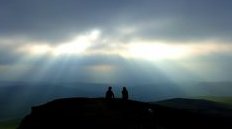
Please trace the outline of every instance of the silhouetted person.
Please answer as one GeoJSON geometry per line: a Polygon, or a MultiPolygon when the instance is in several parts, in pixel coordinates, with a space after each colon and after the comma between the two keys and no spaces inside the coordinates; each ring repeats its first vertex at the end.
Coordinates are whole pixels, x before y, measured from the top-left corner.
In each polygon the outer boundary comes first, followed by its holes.
{"type": "Polygon", "coordinates": [[[122,99],[124,100],[128,100],[128,92],[126,88],[127,87],[123,87],[122,94],[122,99]]]}
{"type": "Polygon", "coordinates": [[[114,94],[112,90],[112,87],[108,87],[108,91],[106,93],[106,97],[105,95],[106,99],[110,99],[114,98],[114,94]]]}

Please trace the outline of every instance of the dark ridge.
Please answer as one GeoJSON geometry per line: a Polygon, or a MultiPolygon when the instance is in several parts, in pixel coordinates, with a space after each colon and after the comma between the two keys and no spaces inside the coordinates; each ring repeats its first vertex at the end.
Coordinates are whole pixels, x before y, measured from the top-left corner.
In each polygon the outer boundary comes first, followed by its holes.
{"type": "Polygon", "coordinates": [[[187,110],[178,109],[160,105],[156,104],[151,104],[137,101],[129,100],[115,99],[111,100],[107,100],[103,98],[65,98],[52,101],[40,106],[32,107],[31,113],[24,118],[18,128],[19,129],[86,129],[91,129],[95,128],[104,129],[231,129],[231,116],[218,116],[214,114],[203,114],[199,112],[191,112],[187,110]]]}
{"type": "Polygon", "coordinates": [[[202,99],[194,99],[178,98],[173,98],[175,99],[171,99],[155,102],[155,104],[158,104],[175,108],[188,109],[192,110],[196,110],[201,111],[199,110],[206,111],[212,110],[219,111],[231,111],[232,109],[232,107],[230,105],[223,103],[216,102],[202,99]]]}

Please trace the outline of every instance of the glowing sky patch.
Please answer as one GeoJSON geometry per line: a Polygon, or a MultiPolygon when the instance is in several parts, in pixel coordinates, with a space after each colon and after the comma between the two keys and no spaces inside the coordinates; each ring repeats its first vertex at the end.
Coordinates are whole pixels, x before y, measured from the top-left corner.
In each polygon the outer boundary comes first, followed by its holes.
{"type": "Polygon", "coordinates": [[[96,65],[87,67],[86,69],[92,71],[90,72],[101,73],[107,73],[114,72],[116,70],[115,66],[111,65],[105,65],[107,64],[103,65],[96,65]]]}
{"type": "Polygon", "coordinates": [[[218,41],[204,41],[196,43],[192,42],[188,43],[172,43],[168,42],[168,43],[163,42],[149,41],[142,42],[140,41],[139,43],[135,42],[128,45],[128,51],[123,55],[130,58],[132,58],[143,59],[152,61],[156,61],[169,59],[174,60],[179,60],[192,58],[210,55],[213,53],[219,53],[217,54],[223,53],[228,54],[232,53],[232,46],[231,44],[216,42],[218,41]]]}
{"type": "Polygon", "coordinates": [[[50,46],[46,44],[41,44],[43,45],[37,44],[29,45],[29,44],[24,46],[20,49],[18,50],[21,51],[25,51],[29,53],[31,55],[40,55],[47,54],[53,51],[53,48],[50,46]]]}
{"type": "Polygon", "coordinates": [[[184,46],[173,45],[160,43],[136,43],[138,44],[133,44],[129,46],[128,51],[129,56],[136,58],[152,60],[172,59],[178,59],[182,58],[186,56],[188,56],[188,48],[187,48],[184,46]]]}
{"type": "Polygon", "coordinates": [[[86,49],[96,42],[99,37],[101,32],[98,30],[94,30],[84,35],[79,35],[75,37],[70,41],[68,42],[60,43],[57,45],[50,45],[42,43],[32,44],[27,44],[21,47],[20,51],[24,51],[27,52],[32,55],[40,55],[49,54],[53,56],[71,55],[75,55],[79,54],[84,53],[86,49]]]}
{"type": "Polygon", "coordinates": [[[203,56],[208,55],[214,53],[232,53],[232,45],[227,43],[220,43],[220,41],[214,40],[205,41],[194,43],[196,42],[178,43],[164,42],[160,41],[138,40],[140,39],[130,41],[127,43],[121,43],[112,39],[105,39],[100,30],[93,30],[85,34],[79,35],[75,37],[69,41],[61,43],[57,45],[51,45],[43,43],[41,44],[37,44],[35,43],[31,45],[29,44],[24,45],[20,50],[25,52],[31,55],[45,55],[49,56],[56,57],[67,55],[71,56],[98,55],[116,55],[120,56],[124,58],[132,58],[146,60],[154,61],[167,60],[178,60],[195,57],[203,56]],[[99,49],[91,49],[99,45],[106,46],[99,49]]]}
{"type": "Polygon", "coordinates": [[[78,54],[82,53],[89,47],[93,44],[96,43],[97,40],[100,36],[101,32],[98,30],[94,30],[88,33],[89,34],[82,35],[75,37],[72,41],[65,43],[61,44],[54,48],[54,52],[52,52],[56,55],[69,54],[78,54]]]}

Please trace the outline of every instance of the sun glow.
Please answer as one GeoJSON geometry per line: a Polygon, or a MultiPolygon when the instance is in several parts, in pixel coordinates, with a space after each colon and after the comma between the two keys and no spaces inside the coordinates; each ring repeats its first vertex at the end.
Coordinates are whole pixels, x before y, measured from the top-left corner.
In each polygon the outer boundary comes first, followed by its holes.
{"type": "Polygon", "coordinates": [[[32,45],[29,44],[24,46],[19,49],[19,51],[23,51],[28,52],[32,55],[40,55],[49,54],[53,56],[68,55],[77,55],[83,53],[92,45],[99,39],[101,32],[98,30],[94,30],[86,34],[75,36],[72,40],[68,41],[70,42],[58,43],[58,45],[49,45],[46,43],[36,43],[32,45]]]}
{"type": "Polygon", "coordinates": [[[84,52],[90,45],[90,43],[85,39],[82,40],[78,38],[76,39],[75,40],[68,43],[65,43],[58,46],[54,48],[53,53],[55,55],[73,54],[78,54],[84,52]]]}
{"type": "Polygon", "coordinates": [[[100,31],[98,30],[94,30],[89,33],[85,35],[82,35],[78,36],[71,41],[66,43],[61,43],[63,44],[56,46],[58,47],[55,47],[53,52],[55,55],[72,54],[78,54],[82,53],[89,47],[98,39],[100,35],[100,31]]]}
{"type": "Polygon", "coordinates": [[[112,65],[93,65],[95,66],[91,66],[87,67],[87,70],[89,70],[93,72],[102,73],[106,73],[113,72],[115,69],[116,68],[112,65]]]}
{"type": "Polygon", "coordinates": [[[112,38],[107,38],[103,35],[101,35],[101,30],[92,30],[87,33],[78,35],[74,37],[68,41],[54,44],[50,43],[29,43],[20,47],[17,51],[28,53],[26,54],[34,56],[48,55],[52,57],[58,57],[64,55],[78,56],[87,55],[115,55],[120,56],[127,59],[129,58],[146,60],[153,61],[157,61],[169,59],[173,60],[177,60],[200,56],[209,54],[214,53],[231,53],[232,45],[228,44],[218,44],[218,41],[211,40],[207,41],[204,41],[200,43],[190,42],[180,43],[172,42],[154,41],[138,39],[134,39],[125,43],[126,42],[121,42],[116,39],[112,38]]]}
{"type": "Polygon", "coordinates": [[[17,49],[17,52],[28,53],[26,54],[30,56],[33,55],[31,56],[41,55],[50,54],[53,50],[53,48],[49,45],[45,43],[40,43],[42,44],[34,44],[30,45],[32,44],[27,44],[22,46],[17,49]]]}
{"type": "Polygon", "coordinates": [[[182,46],[166,44],[162,43],[136,43],[129,45],[128,52],[128,56],[133,58],[137,58],[149,60],[153,60],[170,59],[178,59],[183,57],[187,55],[185,54],[188,54],[186,47],[182,46]]]}

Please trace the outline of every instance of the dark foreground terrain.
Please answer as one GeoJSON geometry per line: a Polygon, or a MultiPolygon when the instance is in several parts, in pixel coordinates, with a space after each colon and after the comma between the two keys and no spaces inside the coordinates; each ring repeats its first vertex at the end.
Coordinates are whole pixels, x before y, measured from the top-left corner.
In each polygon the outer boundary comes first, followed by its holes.
{"type": "Polygon", "coordinates": [[[32,107],[31,113],[24,118],[19,125],[18,129],[99,129],[165,129],[232,129],[232,119],[231,110],[227,109],[222,114],[217,112],[205,112],[194,110],[175,108],[157,104],[152,104],[135,101],[130,100],[126,101],[120,99],[108,100],[101,98],[67,98],[65,99],[59,99],[37,107],[32,107]]]}

